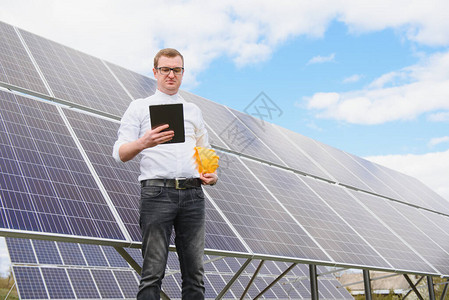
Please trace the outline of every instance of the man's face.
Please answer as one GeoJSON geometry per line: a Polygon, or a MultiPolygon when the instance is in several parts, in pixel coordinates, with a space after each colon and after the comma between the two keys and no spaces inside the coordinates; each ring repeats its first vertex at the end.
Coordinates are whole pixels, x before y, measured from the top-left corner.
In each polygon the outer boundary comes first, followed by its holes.
{"type": "MultiPolygon", "coordinates": [[[[166,75],[162,75],[159,70],[153,68],[153,72],[155,77],[157,81],[157,86],[160,91],[165,93],[169,95],[173,95],[177,93],[181,84],[182,80],[183,74],[175,75],[173,71],[171,71],[166,75]]],[[[158,67],[167,67],[172,68],[179,67],[183,67],[182,59],[180,56],[172,57],[160,56],[158,63],[158,67]]]]}

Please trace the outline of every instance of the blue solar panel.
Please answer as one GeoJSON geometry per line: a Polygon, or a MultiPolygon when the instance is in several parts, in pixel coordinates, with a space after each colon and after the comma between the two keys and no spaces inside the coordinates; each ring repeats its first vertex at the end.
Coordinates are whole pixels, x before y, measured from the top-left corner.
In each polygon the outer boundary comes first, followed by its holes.
{"type": "Polygon", "coordinates": [[[48,93],[43,82],[21,42],[13,26],[11,26],[0,21],[0,84],[5,83],[9,86],[15,86],[35,92],[48,95],[48,93]]]}
{"type": "Polygon", "coordinates": [[[65,269],[55,268],[41,268],[42,274],[45,281],[48,292],[50,299],[74,299],[75,295],[72,290],[69,280],[68,276],[65,269]]]}
{"type": "Polygon", "coordinates": [[[110,246],[100,246],[103,251],[103,252],[107,259],[107,261],[110,267],[114,267],[129,268],[129,266],[125,259],[112,247],[110,246]]]}
{"type": "Polygon", "coordinates": [[[32,243],[35,250],[36,254],[39,264],[51,264],[58,265],[62,264],[62,260],[59,254],[56,244],[57,243],[53,241],[39,240],[33,240],[32,243]]]}
{"type": "Polygon", "coordinates": [[[349,194],[347,189],[333,185],[331,185],[314,180],[308,180],[305,178],[306,183],[337,213],[389,263],[391,269],[402,269],[412,265],[418,270],[424,271],[428,269],[428,265],[399,239],[396,235],[368,210],[363,207],[355,198],[362,197],[364,193],[353,193],[349,194]]]}
{"type": "Polygon", "coordinates": [[[44,285],[43,279],[40,272],[39,268],[35,267],[26,267],[14,266],[13,269],[14,274],[20,299],[47,299],[49,298],[44,285]]]}
{"type": "Polygon", "coordinates": [[[53,93],[56,98],[86,107],[118,116],[122,115],[132,100],[118,82],[103,62],[99,59],[38,36],[23,30],[19,30],[30,51],[43,74],[53,93]]]}
{"type": "Polygon", "coordinates": [[[195,95],[185,92],[180,92],[186,101],[194,103],[201,108],[205,121],[212,131],[216,133],[219,138],[232,150],[240,153],[248,155],[280,165],[285,165],[266,145],[262,143],[258,137],[253,133],[236,117],[224,106],[218,104],[195,95]]]}
{"type": "MultiPolygon", "coordinates": [[[[326,260],[332,260],[336,262],[370,266],[374,265],[389,268],[389,264],[365,241],[363,241],[358,233],[351,227],[338,215],[299,178],[307,179],[307,177],[299,176],[293,173],[280,169],[276,169],[263,164],[247,160],[244,161],[262,182],[284,206],[292,215],[314,239],[319,246],[331,257],[326,260]]],[[[329,183],[322,183],[322,188],[332,187],[329,183]]],[[[319,180],[309,179],[307,183],[315,181],[319,180]]]]}
{"type": "Polygon", "coordinates": [[[84,258],[80,248],[78,244],[61,242],[58,242],[58,247],[64,264],[67,265],[86,266],[87,264],[84,258]]]}
{"type": "Polygon", "coordinates": [[[0,171],[0,180],[5,183],[0,187],[2,202],[10,229],[14,229],[96,237],[112,239],[124,239],[123,235],[81,155],[55,106],[0,91],[0,108],[2,128],[0,132],[0,160],[2,164],[0,171]]]}
{"type": "Polygon", "coordinates": [[[108,266],[108,263],[103,253],[101,248],[97,245],[87,244],[80,244],[84,257],[86,260],[88,265],[91,266],[108,266]]]}
{"type": "Polygon", "coordinates": [[[82,299],[96,299],[100,298],[99,294],[96,287],[92,276],[89,270],[85,269],[71,269],[71,268],[67,270],[74,290],[77,298],[82,299]]]}
{"type": "Polygon", "coordinates": [[[221,169],[220,179],[216,186],[207,190],[214,201],[253,252],[262,254],[309,259],[317,259],[330,260],[325,254],[300,226],[264,188],[236,157],[229,155],[229,167],[221,169]]]}
{"type": "Polygon", "coordinates": [[[11,262],[14,263],[16,262],[36,264],[37,262],[35,254],[30,240],[24,239],[6,238],[7,245],[11,262]]]}
{"type": "Polygon", "coordinates": [[[123,298],[123,295],[118,286],[115,278],[111,270],[91,270],[92,274],[100,293],[102,298],[123,298]]]}
{"type": "Polygon", "coordinates": [[[123,86],[131,95],[133,99],[144,98],[153,95],[156,90],[156,80],[153,79],[134,72],[124,68],[111,63],[106,63],[113,73],[117,78],[123,86]]]}
{"type": "Polygon", "coordinates": [[[130,271],[122,271],[115,270],[113,273],[118,283],[125,298],[129,298],[132,299],[136,297],[138,290],[138,281],[134,274],[134,272],[130,271]]]}
{"type": "Polygon", "coordinates": [[[325,178],[332,181],[332,177],[325,173],[320,166],[326,156],[320,156],[318,163],[309,158],[301,149],[305,143],[314,143],[311,139],[304,138],[301,144],[301,148],[295,144],[287,140],[286,137],[279,132],[274,125],[266,121],[262,121],[254,118],[248,115],[235,110],[231,110],[233,114],[234,114],[260,139],[289,167],[298,171],[316,176],[321,178],[325,178]]]}
{"type": "Polygon", "coordinates": [[[440,262],[449,261],[441,255],[445,252],[438,248],[436,244],[427,236],[421,231],[413,225],[413,220],[409,220],[404,217],[396,210],[392,204],[392,202],[379,197],[363,193],[358,193],[357,197],[378,217],[394,232],[396,233],[397,237],[406,243],[408,247],[414,251],[417,255],[426,260],[426,264],[423,264],[418,261],[414,264],[408,266],[409,271],[411,269],[421,271],[425,270],[426,273],[432,274],[439,273],[435,266],[431,265],[440,262]]]}

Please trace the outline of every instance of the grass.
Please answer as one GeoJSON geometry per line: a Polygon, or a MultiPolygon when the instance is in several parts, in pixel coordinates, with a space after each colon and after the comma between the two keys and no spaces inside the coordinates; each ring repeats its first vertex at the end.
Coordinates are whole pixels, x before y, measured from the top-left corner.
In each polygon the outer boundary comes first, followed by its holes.
{"type": "Polygon", "coordinates": [[[8,297],[9,298],[6,298],[11,288],[14,284],[14,280],[11,274],[10,276],[4,277],[0,277],[0,299],[14,300],[18,300],[19,299],[16,287],[14,285],[14,287],[8,297]]]}

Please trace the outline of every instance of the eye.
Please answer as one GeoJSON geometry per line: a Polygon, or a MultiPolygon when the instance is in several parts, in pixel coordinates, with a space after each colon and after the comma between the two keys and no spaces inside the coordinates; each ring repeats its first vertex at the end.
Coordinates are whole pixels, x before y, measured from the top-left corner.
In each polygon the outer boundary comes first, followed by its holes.
{"type": "Polygon", "coordinates": [[[160,69],[162,73],[169,73],[170,72],[170,68],[166,67],[161,67],[160,69]]]}
{"type": "Polygon", "coordinates": [[[182,72],[182,68],[180,67],[175,67],[174,69],[173,67],[173,72],[176,74],[180,74],[182,72]]]}

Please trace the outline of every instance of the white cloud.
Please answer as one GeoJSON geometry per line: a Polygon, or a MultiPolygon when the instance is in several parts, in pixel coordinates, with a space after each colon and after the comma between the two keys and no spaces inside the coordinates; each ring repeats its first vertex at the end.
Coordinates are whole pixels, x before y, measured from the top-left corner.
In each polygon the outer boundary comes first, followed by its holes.
{"type": "Polygon", "coordinates": [[[449,121],[449,112],[440,112],[432,114],[428,117],[429,122],[430,121],[435,122],[445,122],[449,121]]]}
{"type": "Polygon", "coordinates": [[[335,59],[335,53],[333,53],[327,56],[321,56],[319,55],[312,58],[307,62],[307,65],[320,63],[333,62],[335,59]]]}
{"type": "Polygon", "coordinates": [[[354,83],[359,81],[363,76],[358,74],[354,74],[354,75],[347,77],[343,79],[343,83],[354,83]]]}
{"type": "MultiPolygon", "coordinates": [[[[322,37],[332,20],[338,20],[347,24],[353,33],[362,33],[390,28],[394,28],[404,37],[420,43],[432,45],[449,45],[449,19],[446,14],[449,9],[449,2],[445,0],[394,1],[382,0],[371,2],[353,0],[343,1],[320,0],[314,1],[279,0],[257,0],[239,1],[235,0],[209,1],[194,0],[169,2],[142,0],[129,1],[121,0],[112,1],[104,0],[69,0],[65,1],[51,0],[2,0],[0,7],[0,20],[17,26],[50,39],[142,73],[151,75],[152,57],[160,47],[175,47],[185,53],[187,68],[185,82],[194,86],[196,74],[207,68],[214,59],[224,56],[230,57],[239,66],[260,62],[270,58],[273,52],[280,44],[293,37],[303,35],[315,38],[322,37]]],[[[334,59],[333,55],[326,57],[317,57],[316,61],[334,59]]]]}
{"type": "Polygon", "coordinates": [[[429,141],[428,145],[431,147],[433,147],[442,143],[444,143],[449,142],[449,136],[445,136],[443,137],[433,138],[429,141]]]}
{"type": "Polygon", "coordinates": [[[0,276],[5,276],[9,274],[10,270],[10,260],[7,249],[5,239],[4,237],[0,237],[0,276]]]}
{"type": "Polygon", "coordinates": [[[444,110],[449,110],[449,52],[436,54],[424,59],[417,64],[398,71],[386,74],[377,79],[366,89],[339,94],[333,93],[319,93],[304,99],[308,104],[308,109],[319,109],[317,117],[341,120],[351,123],[364,124],[379,124],[391,121],[412,119],[424,113],[429,113],[444,110]],[[338,101],[328,101],[329,97],[338,101]],[[328,103],[327,107],[322,105],[328,103]]]}
{"type": "Polygon", "coordinates": [[[410,154],[406,155],[392,155],[365,157],[369,160],[409,175],[420,180],[422,182],[444,198],[449,201],[449,188],[448,181],[449,159],[449,150],[442,152],[436,152],[419,155],[414,155],[410,154]]]}

